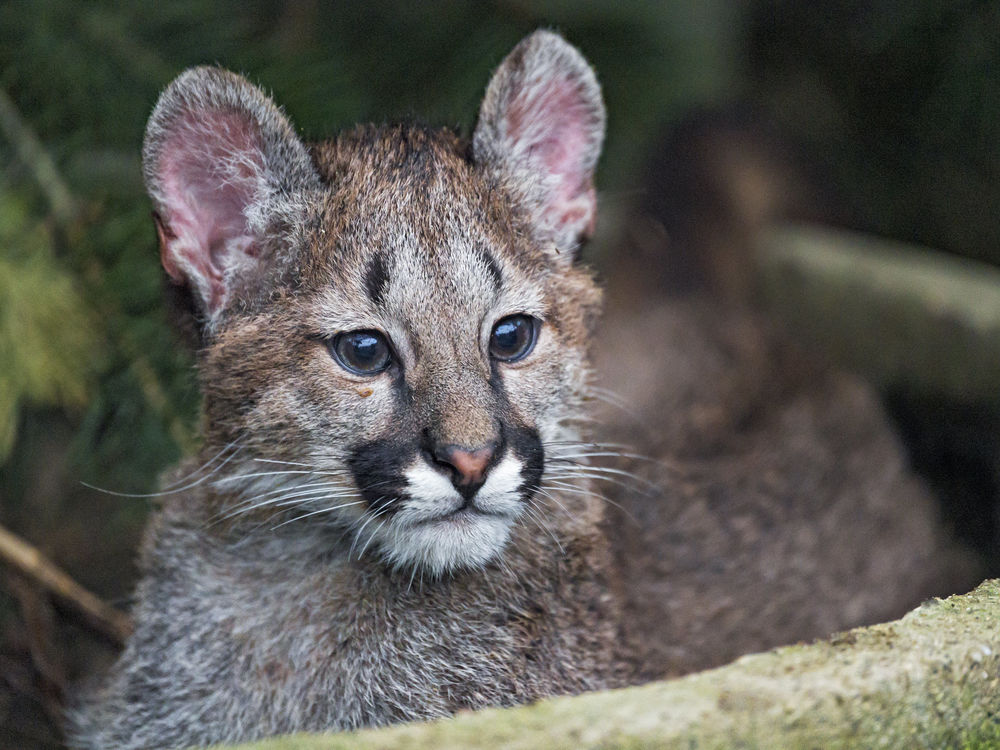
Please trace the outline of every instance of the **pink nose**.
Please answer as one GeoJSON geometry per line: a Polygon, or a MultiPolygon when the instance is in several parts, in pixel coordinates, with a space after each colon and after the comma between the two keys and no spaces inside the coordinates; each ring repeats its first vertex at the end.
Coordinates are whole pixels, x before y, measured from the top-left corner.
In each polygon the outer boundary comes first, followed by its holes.
{"type": "Polygon", "coordinates": [[[489,465],[495,454],[496,446],[492,444],[475,450],[468,450],[462,447],[454,445],[446,445],[434,451],[434,457],[438,463],[449,466],[454,475],[453,480],[456,485],[466,486],[471,485],[480,485],[483,481],[489,465]]]}

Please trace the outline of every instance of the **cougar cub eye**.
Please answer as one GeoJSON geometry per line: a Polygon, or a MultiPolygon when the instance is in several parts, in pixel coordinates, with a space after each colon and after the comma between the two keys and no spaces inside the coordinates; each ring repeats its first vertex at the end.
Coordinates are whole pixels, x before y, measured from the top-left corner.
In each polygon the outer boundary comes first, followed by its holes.
{"type": "Polygon", "coordinates": [[[496,359],[507,362],[515,362],[527,356],[533,348],[536,342],[539,323],[538,319],[522,314],[505,317],[496,323],[491,334],[489,346],[491,356],[496,359]]]}
{"type": "Polygon", "coordinates": [[[375,331],[362,330],[337,334],[329,343],[330,350],[337,362],[348,371],[363,375],[373,375],[383,371],[390,365],[392,357],[388,343],[383,335],[375,331]]]}

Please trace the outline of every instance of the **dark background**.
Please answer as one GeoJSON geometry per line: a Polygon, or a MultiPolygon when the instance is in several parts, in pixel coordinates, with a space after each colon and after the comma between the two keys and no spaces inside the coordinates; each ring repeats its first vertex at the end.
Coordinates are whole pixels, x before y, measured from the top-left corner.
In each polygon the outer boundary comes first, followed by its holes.
{"type": "MultiPolygon", "coordinates": [[[[198,400],[190,355],[171,333],[162,304],[163,280],[138,162],[143,126],[159,92],[182,68],[212,62],[244,73],[273,93],[306,138],[319,138],[355,121],[413,118],[470,129],[490,72],[521,37],[540,26],[555,27],[580,48],[599,73],[609,112],[609,137],[598,180],[602,205],[609,215],[643,201],[653,146],[672,126],[696,112],[723,112],[747,128],[761,127],[804,166],[829,208],[846,225],[996,264],[1000,251],[1000,3],[915,0],[894,2],[673,0],[665,2],[601,2],[582,0],[322,3],[315,0],[155,3],[8,1],[0,5],[0,524],[27,538],[85,585],[123,607],[135,575],[133,556],[149,502],[101,494],[82,483],[123,492],[151,492],[158,473],[195,444],[198,400]]],[[[52,721],[63,688],[113,652],[0,568],[0,746],[58,746],[52,721]],[[47,655],[33,642],[31,631],[54,634],[47,655]]],[[[975,401],[924,399],[915,411],[911,394],[886,393],[917,461],[943,496],[960,497],[953,519],[961,534],[987,553],[995,531],[975,504],[996,497],[996,414],[975,401]]],[[[599,262],[614,244],[611,220],[588,253],[599,262]]]]}

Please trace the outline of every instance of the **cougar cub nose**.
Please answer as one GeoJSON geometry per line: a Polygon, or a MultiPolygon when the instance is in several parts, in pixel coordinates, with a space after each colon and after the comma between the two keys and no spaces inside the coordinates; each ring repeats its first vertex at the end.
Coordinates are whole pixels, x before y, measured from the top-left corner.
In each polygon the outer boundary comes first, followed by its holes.
{"type": "Polygon", "coordinates": [[[496,452],[498,443],[493,442],[485,446],[475,449],[470,449],[456,445],[433,446],[430,452],[435,464],[449,472],[454,486],[467,500],[482,486],[489,466],[496,452]]]}

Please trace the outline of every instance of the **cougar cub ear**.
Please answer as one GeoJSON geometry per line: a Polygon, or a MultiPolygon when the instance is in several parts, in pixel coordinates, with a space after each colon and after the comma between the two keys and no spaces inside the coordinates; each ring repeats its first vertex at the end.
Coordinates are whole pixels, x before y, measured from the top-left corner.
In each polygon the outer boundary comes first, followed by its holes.
{"type": "Polygon", "coordinates": [[[554,243],[560,255],[572,258],[581,240],[592,234],[596,217],[596,195],[592,180],[605,132],[605,110],[596,76],[581,54],[556,33],[539,30],[521,41],[499,66],[488,86],[473,138],[473,155],[476,162],[497,175],[531,214],[538,240],[554,243]]]}
{"type": "Polygon", "coordinates": [[[289,252],[280,236],[283,229],[294,225],[293,214],[305,206],[304,194],[320,185],[306,149],[283,114],[263,92],[238,75],[214,67],[191,68],[173,81],[161,96],[148,123],[143,150],[143,168],[147,189],[154,203],[163,266],[173,281],[191,286],[209,331],[216,325],[223,312],[238,299],[266,292],[267,282],[287,260],[280,255],[289,252]]]}

